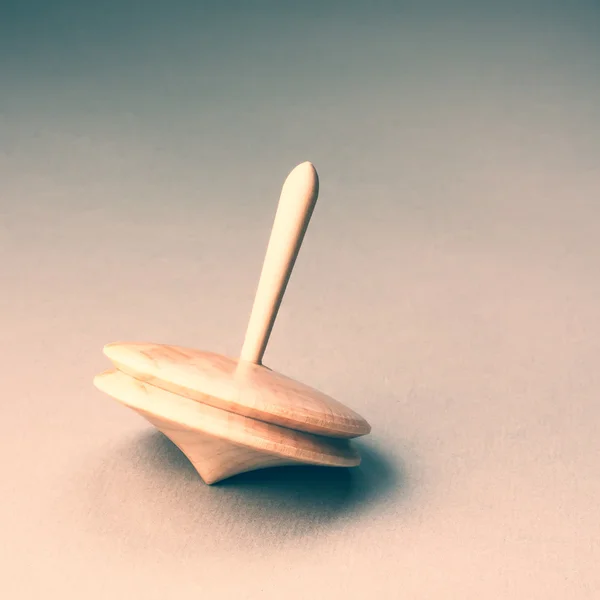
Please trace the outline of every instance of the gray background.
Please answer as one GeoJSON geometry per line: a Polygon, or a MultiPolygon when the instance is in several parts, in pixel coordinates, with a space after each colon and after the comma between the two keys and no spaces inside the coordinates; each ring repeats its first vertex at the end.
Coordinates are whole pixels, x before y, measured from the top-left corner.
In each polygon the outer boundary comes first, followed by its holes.
{"type": "Polygon", "coordinates": [[[0,347],[1,379],[0,573],[4,598],[154,599],[171,598],[593,599],[600,595],[598,402],[600,389],[600,206],[600,9],[595,2],[472,2],[113,2],[2,2],[0,24],[0,347]],[[326,391],[363,414],[373,425],[372,435],[358,443],[366,458],[360,470],[268,470],[208,488],[176,449],[136,415],[91,387],[93,375],[109,366],[100,349],[111,340],[143,340],[188,345],[235,356],[239,352],[282,181],[295,163],[311,159],[322,177],[320,198],[266,354],[267,365],[326,391]]]}

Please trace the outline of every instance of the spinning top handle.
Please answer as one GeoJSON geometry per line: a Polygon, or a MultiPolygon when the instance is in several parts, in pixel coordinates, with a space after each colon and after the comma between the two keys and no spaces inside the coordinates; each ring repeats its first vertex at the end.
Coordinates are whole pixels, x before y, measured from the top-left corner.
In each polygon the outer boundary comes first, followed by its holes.
{"type": "Polygon", "coordinates": [[[318,176],[314,167],[310,162],[304,162],[293,169],[284,182],[258,286],[240,358],[241,360],[260,365],[289,279],[298,254],[318,196],[319,185],[318,176]]]}

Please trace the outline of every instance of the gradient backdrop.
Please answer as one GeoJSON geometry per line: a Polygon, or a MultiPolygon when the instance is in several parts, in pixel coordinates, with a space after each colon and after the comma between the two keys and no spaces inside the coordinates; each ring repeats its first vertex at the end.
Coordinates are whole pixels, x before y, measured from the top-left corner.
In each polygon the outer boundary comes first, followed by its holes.
{"type": "Polygon", "coordinates": [[[4,599],[316,598],[590,600],[600,596],[600,197],[600,8],[596,2],[431,2],[65,2],[0,2],[0,532],[0,576],[4,599]],[[267,351],[267,365],[326,391],[365,415],[374,429],[360,444],[364,466],[352,471],[311,469],[264,471],[207,488],[179,452],[139,417],[92,388],[93,375],[109,366],[100,349],[110,340],[142,340],[189,345],[235,356],[239,352],[280,189],[287,172],[305,159],[314,162],[321,177],[321,195],[267,351]]]}

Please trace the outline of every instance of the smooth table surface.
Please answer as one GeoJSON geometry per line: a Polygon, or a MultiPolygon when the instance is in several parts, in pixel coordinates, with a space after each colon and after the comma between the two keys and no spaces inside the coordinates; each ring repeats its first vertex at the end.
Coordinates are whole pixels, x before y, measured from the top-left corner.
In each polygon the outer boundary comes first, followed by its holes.
{"type": "Polygon", "coordinates": [[[599,12],[592,2],[573,2],[562,13],[540,3],[362,3],[297,3],[296,9],[235,3],[149,3],[137,14],[129,2],[42,5],[9,13],[0,26],[0,420],[0,532],[0,596],[13,599],[308,598],[590,600],[600,596],[600,403],[600,71],[599,12]],[[190,346],[234,356],[239,353],[281,185],[289,170],[306,159],[320,171],[321,193],[265,357],[265,364],[347,403],[372,424],[372,435],[356,442],[365,458],[359,470],[263,471],[208,488],[180,453],[136,415],[93,388],[92,377],[109,366],[101,347],[117,339],[139,339],[190,346]]]}

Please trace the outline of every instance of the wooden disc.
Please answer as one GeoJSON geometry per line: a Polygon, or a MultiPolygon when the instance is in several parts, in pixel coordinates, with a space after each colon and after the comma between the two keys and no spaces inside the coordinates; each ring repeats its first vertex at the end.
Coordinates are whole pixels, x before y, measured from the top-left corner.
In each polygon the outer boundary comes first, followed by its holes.
{"type": "Polygon", "coordinates": [[[112,343],[104,347],[104,353],[120,371],[160,388],[227,411],[296,430],[329,437],[352,438],[370,433],[370,425],[358,414],[334,399],[310,387],[260,365],[239,361],[213,353],[169,345],[146,343],[112,343]]]}
{"type": "Polygon", "coordinates": [[[159,428],[169,427],[205,435],[226,441],[232,444],[295,462],[318,465],[347,467],[360,465],[360,456],[347,440],[326,438],[296,431],[228,412],[161,389],[116,370],[111,370],[96,376],[94,380],[96,387],[144,416],[159,428]]]}

